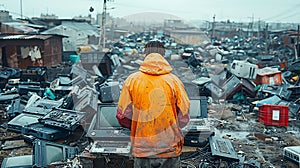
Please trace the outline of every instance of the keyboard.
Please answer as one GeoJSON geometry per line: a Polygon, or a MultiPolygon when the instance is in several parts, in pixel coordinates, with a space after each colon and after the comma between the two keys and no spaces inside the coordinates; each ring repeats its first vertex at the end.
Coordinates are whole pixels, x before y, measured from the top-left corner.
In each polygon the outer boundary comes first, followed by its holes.
{"type": "Polygon", "coordinates": [[[229,150],[226,142],[224,141],[216,140],[216,143],[220,152],[230,154],[230,150],[229,150]]]}
{"type": "Polygon", "coordinates": [[[121,148],[126,148],[128,146],[128,142],[124,142],[108,141],[98,141],[97,143],[96,141],[95,147],[98,148],[110,147],[121,148]]]}
{"type": "Polygon", "coordinates": [[[89,151],[90,153],[95,154],[130,154],[131,148],[130,142],[126,141],[97,141],[95,142],[94,142],[89,151]]]}
{"type": "Polygon", "coordinates": [[[239,160],[239,159],[231,141],[229,139],[225,139],[213,136],[211,136],[210,138],[209,136],[209,141],[212,154],[213,157],[219,157],[234,160],[239,160]]]}

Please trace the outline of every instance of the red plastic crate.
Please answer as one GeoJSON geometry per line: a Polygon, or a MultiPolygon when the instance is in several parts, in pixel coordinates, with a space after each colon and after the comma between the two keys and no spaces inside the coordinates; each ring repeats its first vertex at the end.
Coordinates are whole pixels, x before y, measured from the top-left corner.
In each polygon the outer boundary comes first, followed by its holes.
{"type": "Polygon", "coordinates": [[[265,125],[270,126],[288,126],[288,115],[289,111],[288,106],[273,105],[265,104],[266,105],[259,106],[258,118],[260,122],[261,122],[265,125]]]}

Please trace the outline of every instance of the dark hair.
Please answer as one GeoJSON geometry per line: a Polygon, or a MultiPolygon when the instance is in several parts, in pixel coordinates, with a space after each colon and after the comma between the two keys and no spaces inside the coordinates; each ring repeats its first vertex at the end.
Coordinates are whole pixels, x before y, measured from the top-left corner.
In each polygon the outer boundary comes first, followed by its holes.
{"type": "Polygon", "coordinates": [[[144,53],[147,55],[151,53],[158,53],[162,55],[163,57],[165,54],[165,48],[163,43],[159,41],[151,41],[145,45],[145,48],[144,53]]]}

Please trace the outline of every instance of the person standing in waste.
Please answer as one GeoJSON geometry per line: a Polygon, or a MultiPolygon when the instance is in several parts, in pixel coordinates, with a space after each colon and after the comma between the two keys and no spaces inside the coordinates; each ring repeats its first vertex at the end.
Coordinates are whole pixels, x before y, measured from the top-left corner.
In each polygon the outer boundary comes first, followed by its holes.
{"type": "Polygon", "coordinates": [[[189,111],[190,102],[183,84],[178,77],[171,73],[172,68],[164,57],[165,49],[163,43],[156,41],[151,41],[145,45],[145,59],[141,64],[138,72],[133,73],[125,80],[120,94],[117,113],[116,117],[121,125],[131,130],[131,138],[132,154],[134,158],[134,168],[180,168],[180,157],[184,140],[181,130],[189,121],[190,117],[189,111]]]}

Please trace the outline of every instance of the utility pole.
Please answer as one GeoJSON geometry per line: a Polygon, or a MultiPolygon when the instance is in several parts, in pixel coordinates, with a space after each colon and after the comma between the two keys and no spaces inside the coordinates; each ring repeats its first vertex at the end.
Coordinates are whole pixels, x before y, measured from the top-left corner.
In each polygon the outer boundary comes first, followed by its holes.
{"type": "Polygon", "coordinates": [[[268,32],[268,24],[266,25],[265,34],[265,54],[268,54],[268,42],[269,44],[268,39],[268,35],[269,37],[268,32]]]}
{"type": "Polygon", "coordinates": [[[248,36],[251,36],[251,40],[254,36],[254,26],[253,28],[254,24],[254,16],[252,15],[251,17],[247,17],[251,20],[250,21],[248,25],[248,36]],[[251,34],[250,32],[251,30],[251,34]]]}
{"type": "Polygon", "coordinates": [[[243,23],[241,21],[239,29],[239,35],[240,37],[244,36],[243,33],[243,23]]]}
{"type": "Polygon", "coordinates": [[[107,0],[104,0],[103,6],[102,17],[101,30],[99,40],[99,50],[101,47],[101,40],[102,42],[102,49],[106,48],[105,47],[105,31],[106,15],[106,4],[107,0]]]}
{"type": "Polygon", "coordinates": [[[299,38],[300,34],[300,25],[298,25],[297,38],[297,48],[296,46],[297,50],[297,53],[295,54],[296,58],[297,61],[300,51],[300,46],[299,41],[300,43],[300,36],[299,38]]]}
{"type": "Polygon", "coordinates": [[[213,40],[215,33],[214,34],[215,28],[215,15],[213,16],[212,29],[211,40],[213,40]]]}
{"type": "Polygon", "coordinates": [[[252,15],[251,27],[252,31],[252,37],[251,38],[255,37],[254,36],[254,15],[252,15]]]}
{"type": "Polygon", "coordinates": [[[260,38],[260,32],[261,26],[260,23],[261,25],[260,21],[261,22],[259,17],[258,26],[258,32],[257,36],[259,40],[260,38]]]}
{"type": "Polygon", "coordinates": [[[20,6],[21,18],[22,21],[23,17],[23,10],[22,7],[23,9],[22,4],[22,0],[20,0],[20,6]]]}

